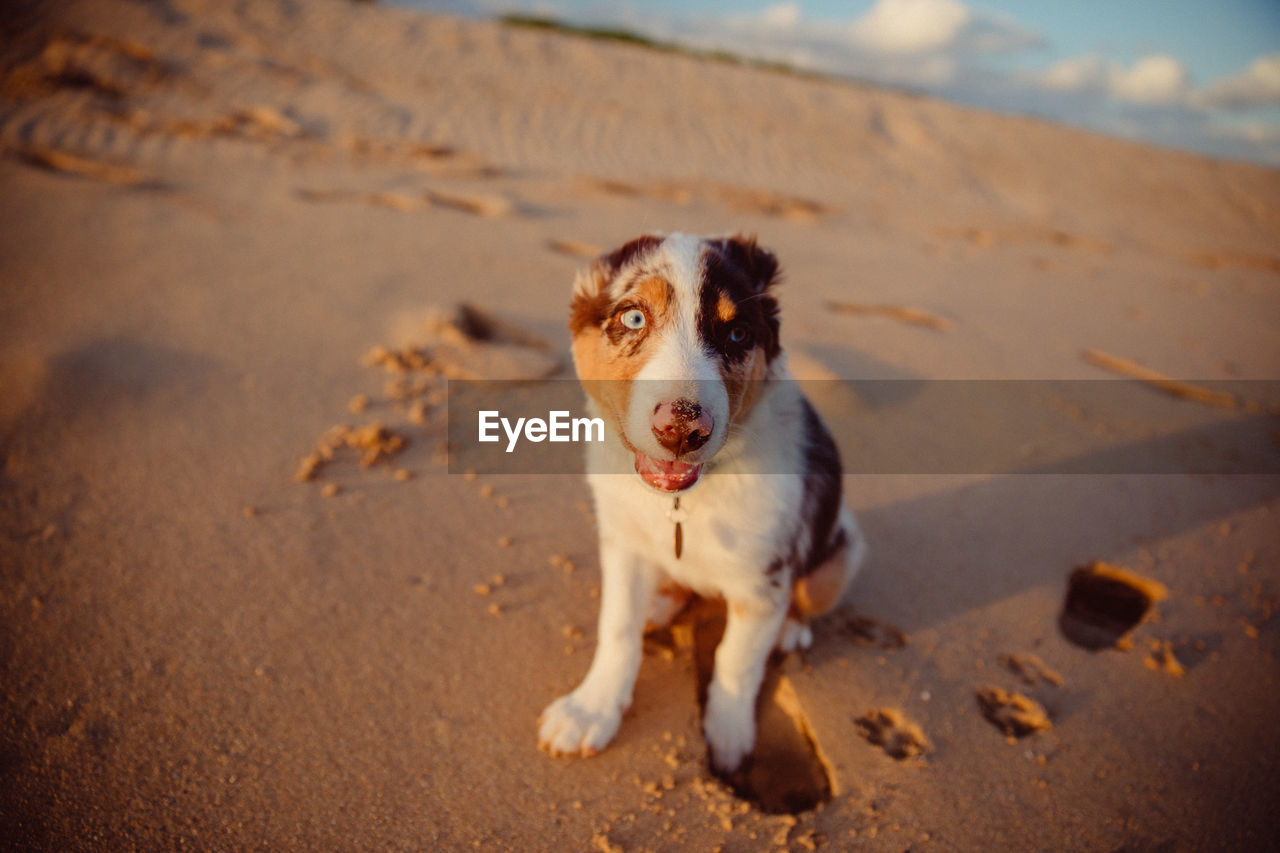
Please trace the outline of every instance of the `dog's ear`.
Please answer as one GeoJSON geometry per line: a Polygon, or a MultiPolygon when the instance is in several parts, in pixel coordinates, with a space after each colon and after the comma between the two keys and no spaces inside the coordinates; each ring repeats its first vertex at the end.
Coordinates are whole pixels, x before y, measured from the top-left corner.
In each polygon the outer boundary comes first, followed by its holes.
{"type": "Polygon", "coordinates": [[[651,234],[646,234],[629,241],[616,250],[601,257],[596,261],[609,267],[614,275],[634,259],[647,253],[658,246],[663,242],[663,237],[651,234]]]}
{"type": "Polygon", "coordinates": [[[732,237],[716,241],[719,249],[728,260],[745,274],[755,292],[763,292],[779,280],[779,265],[776,256],[771,252],[759,246],[754,235],[738,234],[732,237]]]}
{"type": "Polygon", "coordinates": [[[571,302],[569,328],[574,335],[586,328],[598,327],[607,319],[610,305],[609,286],[617,275],[629,262],[659,245],[662,241],[661,237],[653,235],[644,235],[628,242],[619,248],[595,259],[587,269],[579,272],[575,280],[571,302]]]}

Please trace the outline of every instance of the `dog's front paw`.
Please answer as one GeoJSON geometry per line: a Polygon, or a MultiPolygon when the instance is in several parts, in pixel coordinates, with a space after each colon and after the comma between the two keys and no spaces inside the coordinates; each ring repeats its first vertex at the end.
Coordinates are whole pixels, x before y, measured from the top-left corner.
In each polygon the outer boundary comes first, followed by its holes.
{"type": "Polygon", "coordinates": [[[733,696],[713,684],[709,689],[704,720],[704,732],[713,769],[722,774],[731,774],[739,769],[743,761],[753,750],[755,741],[754,697],[743,698],[733,696]]]}
{"type": "Polygon", "coordinates": [[[621,708],[615,703],[603,709],[597,708],[586,702],[575,692],[561,697],[546,708],[540,717],[539,730],[539,747],[554,755],[567,754],[579,754],[585,757],[594,755],[604,748],[616,734],[621,722],[621,708]]]}

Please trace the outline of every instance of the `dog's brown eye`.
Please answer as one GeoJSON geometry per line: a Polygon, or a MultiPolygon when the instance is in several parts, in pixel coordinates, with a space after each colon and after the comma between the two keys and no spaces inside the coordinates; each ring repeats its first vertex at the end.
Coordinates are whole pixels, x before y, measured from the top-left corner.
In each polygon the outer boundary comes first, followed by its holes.
{"type": "Polygon", "coordinates": [[[728,335],[728,340],[735,345],[746,345],[750,339],[751,335],[751,330],[745,325],[739,324],[730,328],[728,335]]]}

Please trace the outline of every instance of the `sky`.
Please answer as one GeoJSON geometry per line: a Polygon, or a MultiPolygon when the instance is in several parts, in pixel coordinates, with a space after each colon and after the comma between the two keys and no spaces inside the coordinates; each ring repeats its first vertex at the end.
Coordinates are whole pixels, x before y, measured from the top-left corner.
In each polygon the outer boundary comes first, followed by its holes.
{"type": "Polygon", "coordinates": [[[424,9],[473,15],[532,14],[581,25],[622,27],[657,40],[788,64],[799,68],[920,91],[965,104],[1019,114],[1030,114],[1120,137],[1280,167],[1280,0],[946,0],[782,0],[776,3],[745,0],[658,0],[606,3],[595,0],[399,0],[424,9]]]}

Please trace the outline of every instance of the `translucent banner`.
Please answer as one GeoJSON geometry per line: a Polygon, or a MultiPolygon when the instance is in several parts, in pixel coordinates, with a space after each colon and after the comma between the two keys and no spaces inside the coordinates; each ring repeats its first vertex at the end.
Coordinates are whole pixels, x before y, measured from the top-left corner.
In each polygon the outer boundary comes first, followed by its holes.
{"type": "MultiPolygon", "coordinates": [[[[1195,398],[1139,382],[1120,380],[825,380],[797,382],[768,382],[734,390],[751,403],[744,417],[737,418],[725,452],[756,453],[747,437],[752,430],[801,429],[796,420],[773,423],[757,418],[764,408],[798,390],[810,401],[838,445],[846,474],[1280,474],[1280,381],[1216,381],[1208,394],[1195,398]]],[[[592,441],[619,441],[620,420],[613,412],[589,407],[583,385],[574,379],[534,382],[450,381],[447,418],[452,474],[469,470],[485,474],[558,474],[583,472],[585,450],[592,441]]],[[[645,390],[638,380],[624,383],[593,383],[591,396],[620,411],[645,390]]],[[[795,454],[759,455],[751,463],[757,473],[784,474],[797,463],[795,454]]]]}

